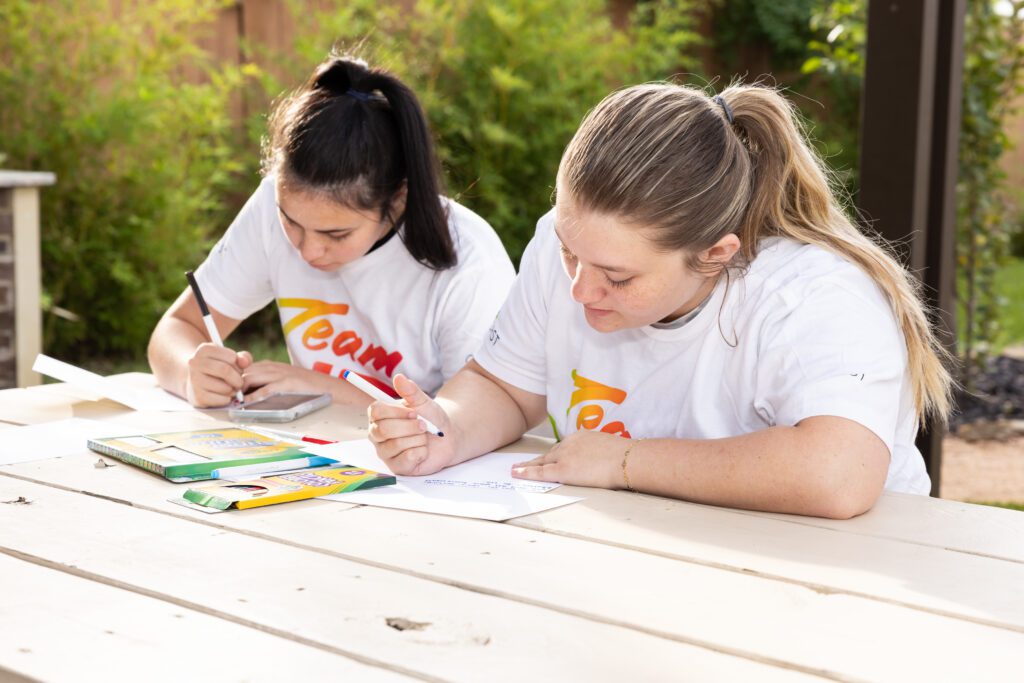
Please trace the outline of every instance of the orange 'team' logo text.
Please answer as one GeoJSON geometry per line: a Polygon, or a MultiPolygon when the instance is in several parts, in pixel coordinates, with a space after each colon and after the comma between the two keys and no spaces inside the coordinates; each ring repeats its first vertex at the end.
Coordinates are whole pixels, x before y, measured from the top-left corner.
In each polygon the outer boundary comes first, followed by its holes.
{"type": "MultiPolygon", "coordinates": [[[[285,323],[283,329],[285,336],[310,321],[302,333],[301,342],[304,347],[313,351],[318,351],[330,347],[332,353],[340,358],[347,356],[365,367],[384,372],[390,378],[403,357],[399,351],[389,352],[381,346],[369,343],[364,346],[364,340],[353,330],[336,331],[329,315],[347,315],[350,305],[341,303],[329,303],[313,299],[293,298],[278,299],[279,308],[300,308],[300,312],[285,323]]],[[[342,374],[345,368],[340,366],[336,373],[331,363],[316,362],[312,369],[329,375],[342,374]]],[[[391,394],[394,389],[374,378],[363,376],[391,394]]]]}
{"type": "Polygon", "coordinates": [[[593,402],[604,401],[609,401],[615,404],[621,404],[627,396],[627,391],[608,386],[582,376],[573,369],[572,374],[574,386],[567,415],[579,404],[583,404],[576,416],[576,430],[593,430],[598,429],[603,432],[620,435],[625,438],[632,438],[622,421],[614,421],[601,426],[605,413],[604,409],[593,402]]]}

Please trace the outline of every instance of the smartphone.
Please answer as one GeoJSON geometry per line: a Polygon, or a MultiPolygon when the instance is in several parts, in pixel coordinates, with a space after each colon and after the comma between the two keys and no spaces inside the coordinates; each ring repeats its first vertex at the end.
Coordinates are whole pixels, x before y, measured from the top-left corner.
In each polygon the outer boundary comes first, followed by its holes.
{"type": "Polygon", "coordinates": [[[230,408],[228,412],[229,418],[235,421],[272,422],[288,422],[331,404],[331,394],[277,393],[252,403],[247,403],[242,406],[230,408]]]}

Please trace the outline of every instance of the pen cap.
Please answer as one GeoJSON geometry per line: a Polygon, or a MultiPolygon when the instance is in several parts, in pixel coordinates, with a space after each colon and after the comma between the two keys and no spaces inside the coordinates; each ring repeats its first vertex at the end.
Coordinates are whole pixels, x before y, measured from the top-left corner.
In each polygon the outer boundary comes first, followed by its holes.
{"type": "Polygon", "coordinates": [[[208,308],[194,275],[193,271],[190,270],[185,272],[185,275],[199,306],[202,316],[210,316],[208,308]]]}

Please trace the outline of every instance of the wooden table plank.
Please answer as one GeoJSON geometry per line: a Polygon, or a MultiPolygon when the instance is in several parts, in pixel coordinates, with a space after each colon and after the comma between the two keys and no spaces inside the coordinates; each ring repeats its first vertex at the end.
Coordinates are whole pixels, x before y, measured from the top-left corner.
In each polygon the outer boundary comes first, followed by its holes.
{"type": "MultiPolygon", "coordinates": [[[[979,533],[991,535],[993,551],[997,541],[1008,558],[995,559],[990,556],[947,549],[902,538],[846,532],[840,521],[833,526],[793,523],[793,516],[755,514],[640,495],[588,489],[587,499],[581,503],[509,521],[512,525],[578,538],[583,538],[662,555],[837,591],[860,594],[940,612],[1024,629],[1024,591],[1012,588],[1024,585],[1024,564],[1014,557],[1013,548],[1024,535],[1024,514],[968,505],[979,533]],[[1008,538],[1000,542],[995,533],[1001,528],[1008,538]]],[[[896,494],[904,517],[928,517],[937,500],[896,494]]],[[[887,493],[874,516],[890,514],[887,493]]]]}
{"type": "MultiPolygon", "coordinates": [[[[736,514],[752,514],[760,518],[771,516],[783,523],[827,529],[841,533],[873,536],[957,551],[1024,562],[1024,535],[1021,530],[1023,516],[1013,511],[1000,510],[991,515],[987,508],[958,502],[932,500],[929,506],[918,506],[918,497],[904,494],[884,494],[873,510],[852,520],[838,521],[788,515],[772,515],[735,511],[736,514]]],[[[206,413],[133,413],[124,407],[109,401],[81,401],[74,398],[75,389],[62,384],[0,391],[0,420],[25,424],[32,424],[75,416],[97,419],[113,418],[149,420],[138,416],[159,416],[172,429],[196,428],[227,418],[223,410],[206,413]]],[[[341,439],[365,437],[365,412],[360,409],[333,405],[282,427],[288,430],[341,439]]],[[[133,386],[151,386],[155,380],[144,373],[129,373],[118,378],[133,386]]],[[[593,499],[613,492],[567,488],[563,492],[593,499]]],[[[531,446],[521,450],[542,451],[546,442],[531,436],[531,446]]],[[[688,504],[664,499],[656,499],[683,512],[688,504]]],[[[559,516],[558,510],[543,514],[559,516]]],[[[560,509],[571,514],[573,507],[560,509]]]]}
{"type": "Polygon", "coordinates": [[[361,681],[401,681],[416,680],[391,671],[366,665],[341,656],[150,597],[140,595],[0,554],[0,668],[40,680],[175,681],[203,679],[228,681],[335,680],[342,676],[361,681]]]}
{"type": "MultiPolygon", "coordinates": [[[[562,612],[662,636],[796,662],[807,670],[827,669],[845,676],[876,678],[894,670],[892,662],[905,656],[907,661],[931,659],[928,665],[914,664],[902,672],[908,676],[929,671],[940,676],[960,660],[954,653],[931,655],[935,642],[973,643],[987,652],[985,661],[997,666],[1024,662],[1012,649],[1024,649],[1024,633],[995,629],[819,587],[828,572],[810,562],[808,585],[751,575],[743,565],[726,572],[713,563],[695,563],[626,550],[615,546],[478,521],[372,508],[333,512],[328,501],[306,502],[210,517],[181,508],[168,513],[285,542],[487,594],[502,596],[562,612]],[[864,632],[873,632],[878,641],[870,644],[859,642],[864,632]],[[930,632],[935,641],[918,637],[930,632]],[[820,623],[834,624],[822,632],[820,623]]],[[[996,620],[983,610],[991,609],[1014,628],[1024,623],[1024,609],[991,581],[974,588],[954,568],[935,572],[967,584],[962,590],[928,596],[909,587],[902,594],[909,604],[930,603],[979,621],[996,620]],[[982,596],[988,603],[962,605],[963,596],[982,596]],[[997,597],[1012,605],[1001,612],[997,597]]],[[[131,485],[145,473],[128,470],[91,471],[69,459],[64,468],[55,468],[52,460],[15,467],[21,477],[34,468],[36,474],[74,486],[76,480],[92,493],[122,497],[139,506],[151,506],[169,486],[160,481],[156,487],[131,485]]],[[[954,560],[980,561],[1021,570],[1019,565],[954,554],[954,560]]],[[[746,517],[725,514],[719,524],[723,527],[731,520],[747,521],[746,517]]],[[[877,571],[869,559],[860,572],[869,577],[877,571]]],[[[796,557],[811,548],[789,544],[796,557]]],[[[858,588],[856,571],[848,571],[851,584],[858,588]]],[[[863,542],[881,543],[876,538],[852,537],[863,542]]],[[[936,550],[934,560],[945,561],[936,550]]],[[[787,524],[782,533],[795,531],[787,524]]],[[[912,545],[909,550],[930,550],[912,545]]],[[[888,584],[896,591],[899,581],[888,584]]]]}
{"type": "MultiPolygon", "coordinates": [[[[641,494],[622,497],[621,492],[587,488],[565,487],[558,491],[567,495],[585,496],[592,506],[599,508],[601,517],[608,516],[620,522],[666,530],[681,528],[682,520],[709,514],[716,519],[723,513],[747,516],[754,520],[772,519],[783,525],[815,528],[846,536],[866,536],[1021,563],[1024,559],[1024,515],[1019,511],[901,493],[883,493],[876,505],[867,513],[849,520],[835,520],[803,516],[719,508],[641,494]],[[664,520],[672,520],[667,526],[664,520]]],[[[513,523],[533,526],[550,523],[565,534],[589,533],[581,529],[592,529],[594,520],[573,520],[578,507],[570,506],[519,519],[513,523]]]]}
{"type": "Polygon", "coordinates": [[[61,390],[64,385],[45,385],[36,387],[0,391],[0,420],[8,423],[21,425],[33,424],[77,417],[93,419],[105,419],[129,413],[130,409],[108,400],[89,400],[77,398],[61,390]]]}
{"type": "MultiPolygon", "coordinates": [[[[844,534],[811,525],[796,525],[772,516],[740,514],[734,511],[647,496],[578,488],[588,498],[580,503],[509,522],[514,525],[628,548],[708,566],[801,584],[819,591],[858,595],[992,624],[1024,629],[1024,591],[1010,591],[1007,587],[1024,584],[1024,564],[947,551],[938,548],[857,534],[844,534]]],[[[188,518],[198,516],[165,500],[182,489],[146,472],[126,465],[97,471],[93,456],[31,462],[0,468],[2,472],[75,490],[80,490],[188,518]]],[[[256,511],[215,517],[217,525],[281,537],[293,526],[301,537],[318,513],[288,506],[263,514],[256,511]]],[[[911,497],[911,501],[926,507],[935,502],[911,497]]],[[[316,539],[303,541],[333,551],[336,545],[319,546],[316,539]]]]}
{"type": "MultiPolygon", "coordinates": [[[[18,554],[118,586],[304,642],[340,653],[358,654],[361,661],[382,663],[397,669],[452,680],[600,680],[655,679],[669,677],[725,680],[798,679],[798,671],[564,614],[330,556],[137,509],[99,498],[0,477],[0,501],[25,496],[31,505],[0,505],[0,551],[18,554]],[[390,618],[428,624],[421,630],[397,630],[387,625],[390,618]]],[[[307,501],[329,510],[327,501],[307,501]]]]}
{"type": "Polygon", "coordinates": [[[850,520],[833,520],[782,515],[771,515],[779,520],[794,524],[809,525],[845,533],[869,535],[963,552],[1024,562],[1024,515],[1020,511],[941,499],[930,499],[927,506],[920,505],[920,497],[909,494],[886,493],[870,512],[850,520]]]}
{"type": "MultiPolygon", "coordinates": [[[[543,607],[551,614],[574,615],[632,630],[733,651],[755,658],[786,658],[806,670],[826,670],[837,677],[920,677],[921,659],[938,661],[927,670],[938,677],[978,675],[977,661],[995,671],[1020,669],[1020,659],[1008,653],[1020,649],[1020,600],[1021,532],[1018,513],[887,493],[870,514],[845,522],[726,510],[619,492],[566,488],[561,491],[586,496],[586,502],[515,521],[522,528],[369,508],[348,508],[321,500],[196,520],[198,526],[231,528],[266,546],[297,545],[335,559],[348,556],[360,564],[390,568],[400,574],[543,607]],[[956,651],[933,653],[936,643],[955,643],[963,651],[978,650],[964,664],[952,661],[956,651]],[[816,655],[791,645],[790,641],[826,642],[825,654],[816,655]],[[819,620],[843,623],[841,627],[815,630],[819,620]],[[622,584],[622,575],[644,577],[638,584],[622,584]],[[880,649],[863,634],[890,644],[880,649]],[[877,669],[852,660],[874,659],[877,669]],[[952,619],[927,613],[929,609],[957,617],[952,619]],[[650,594],[669,597],[652,604],[650,594]],[[615,586],[615,591],[602,591],[594,586],[615,586]]],[[[183,520],[194,513],[161,501],[169,484],[126,466],[89,472],[82,457],[5,467],[0,471],[123,499],[183,520]]],[[[351,409],[329,408],[284,427],[288,430],[347,438],[364,434],[365,417],[351,409]]],[[[198,412],[162,415],[189,428],[198,412]]],[[[0,420],[6,398],[0,393],[0,420]]]]}

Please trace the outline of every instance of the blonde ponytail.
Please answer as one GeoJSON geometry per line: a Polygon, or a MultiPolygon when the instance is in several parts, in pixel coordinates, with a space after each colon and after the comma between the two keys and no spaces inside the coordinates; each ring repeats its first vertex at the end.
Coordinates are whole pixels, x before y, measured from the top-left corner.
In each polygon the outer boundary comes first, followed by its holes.
{"type": "Polygon", "coordinates": [[[761,237],[778,235],[828,250],[859,266],[886,294],[905,339],[908,352],[908,366],[918,414],[946,419],[951,407],[952,378],[947,365],[952,359],[933,331],[922,300],[920,281],[902,265],[877,235],[870,237],[859,230],[842,210],[822,161],[808,143],[806,133],[791,103],[774,90],[762,87],[737,85],[726,89],[721,95],[733,110],[734,128],[744,143],[752,159],[752,188],[750,201],[739,235],[750,259],[761,237]]]}
{"type": "Polygon", "coordinates": [[[821,159],[813,151],[793,106],[775,90],[761,86],[732,85],[714,99],[697,89],[669,84],[647,84],[613,92],[588,115],[565,151],[559,171],[558,192],[567,192],[582,209],[629,217],[631,222],[656,228],[655,241],[662,249],[699,253],[730,233],[739,235],[743,248],[736,263],[741,266],[753,261],[762,238],[780,236],[821,247],[859,266],[885,293],[904,336],[908,353],[908,367],[918,415],[946,421],[951,405],[952,378],[947,365],[952,359],[931,329],[917,279],[897,261],[880,239],[862,234],[844,212],[821,159]]]}

